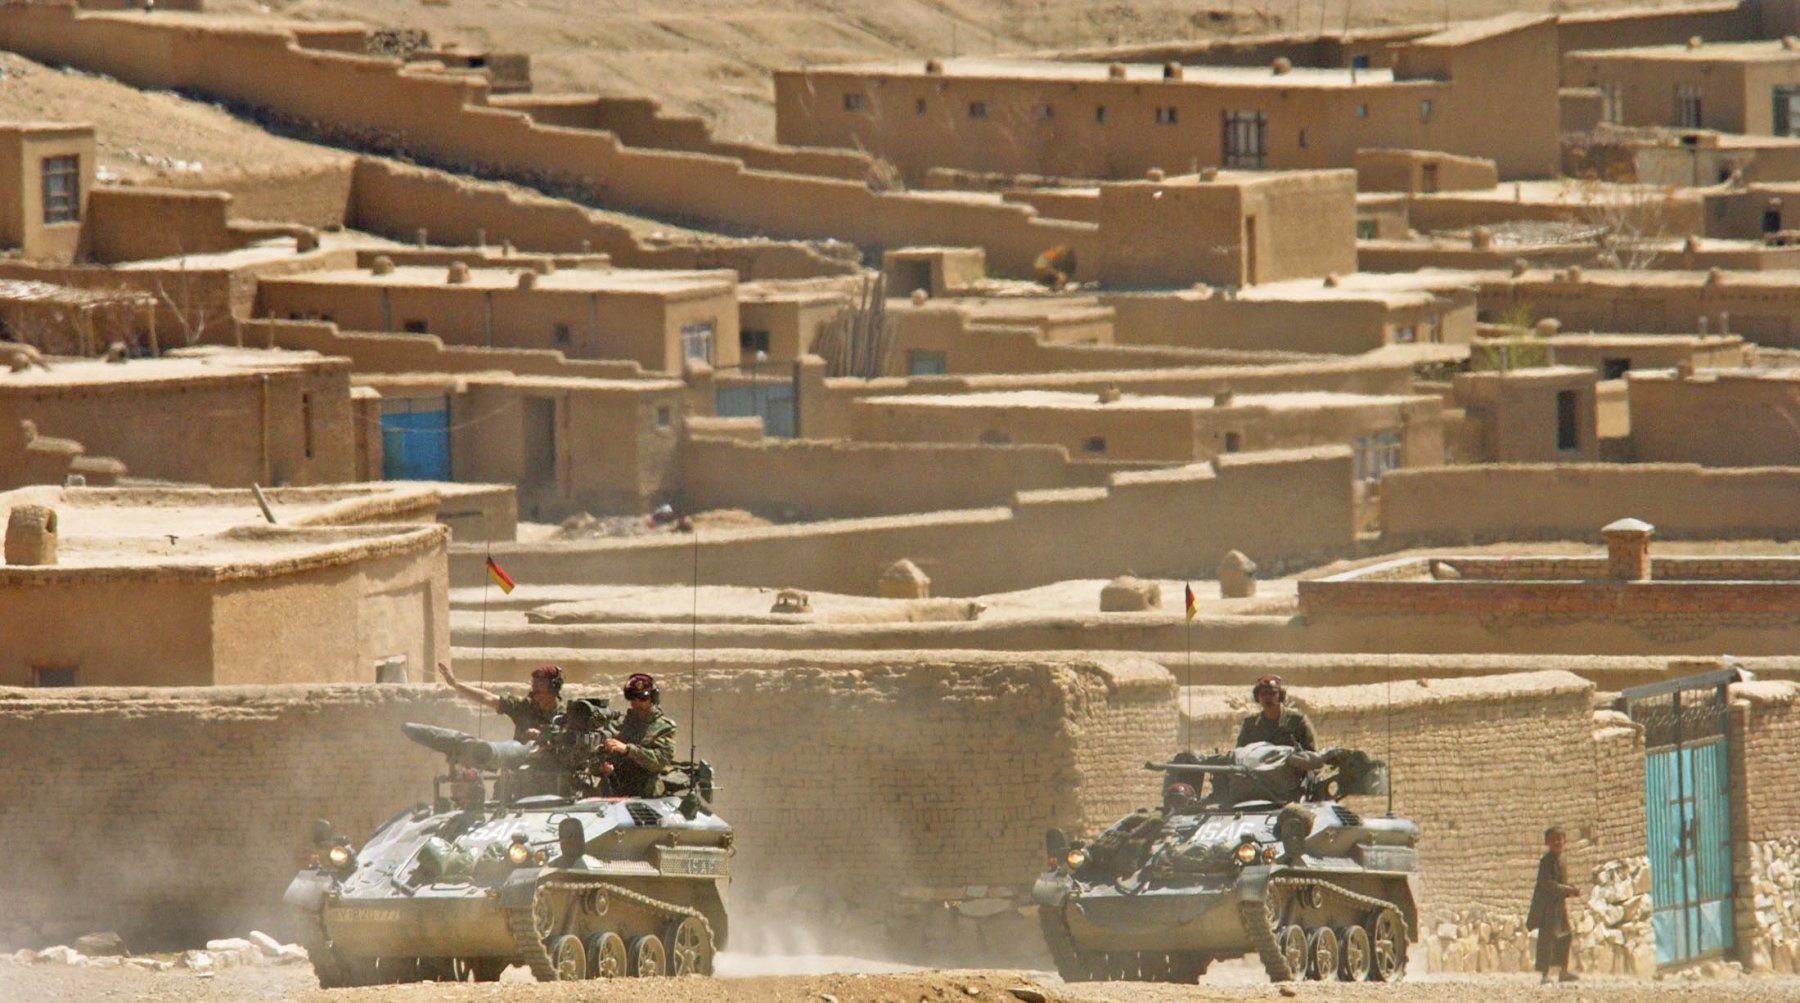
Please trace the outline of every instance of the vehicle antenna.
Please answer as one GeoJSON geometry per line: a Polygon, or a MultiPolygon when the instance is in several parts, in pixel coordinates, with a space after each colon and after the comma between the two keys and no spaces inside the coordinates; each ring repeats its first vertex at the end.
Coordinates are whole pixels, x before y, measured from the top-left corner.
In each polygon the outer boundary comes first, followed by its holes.
{"type": "MultiPolygon", "coordinates": [[[[486,565],[483,574],[483,587],[480,654],[478,677],[478,686],[485,691],[485,669],[488,599],[494,576],[486,569],[493,567],[491,552],[491,540],[486,547],[485,559],[486,565]]],[[[475,738],[481,738],[486,715],[477,707],[475,714],[475,738]]]]}
{"type": "Polygon", "coordinates": [[[698,683],[697,655],[699,561],[699,530],[696,524],[692,530],[693,540],[692,561],[690,663],[690,712],[689,717],[690,739],[690,762],[697,761],[697,705],[698,683]]]}
{"type": "Polygon", "coordinates": [[[1386,722],[1387,740],[1386,758],[1388,762],[1387,775],[1387,816],[1392,817],[1394,813],[1393,802],[1393,772],[1392,768],[1393,734],[1392,679],[1392,666],[1390,661],[1386,668],[1386,722]]]}

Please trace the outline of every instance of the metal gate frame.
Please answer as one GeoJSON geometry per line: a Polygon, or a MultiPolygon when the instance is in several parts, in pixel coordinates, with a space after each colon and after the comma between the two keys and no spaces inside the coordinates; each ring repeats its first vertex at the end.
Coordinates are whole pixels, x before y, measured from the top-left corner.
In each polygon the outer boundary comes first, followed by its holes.
{"type": "Polygon", "coordinates": [[[1631,719],[1645,728],[1645,788],[1646,846],[1651,878],[1652,930],[1658,967],[1680,965],[1729,953],[1734,945],[1730,767],[1729,685],[1742,677],[1734,668],[1622,690],[1618,701],[1631,719]]]}

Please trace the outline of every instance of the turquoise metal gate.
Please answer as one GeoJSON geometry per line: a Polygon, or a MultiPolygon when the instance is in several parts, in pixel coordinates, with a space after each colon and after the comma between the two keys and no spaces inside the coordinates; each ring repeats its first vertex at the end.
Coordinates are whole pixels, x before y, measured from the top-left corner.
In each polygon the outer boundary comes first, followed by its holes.
{"type": "Polygon", "coordinates": [[[1728,670],[1623,691],[1621,695],[1631,719],[1645,728],[1646,751],[1645,788],[1646,831],[1653,911],[1650,923],[1659,967],[1725,954],[1733,945],[1729,756],[1727,716],[1729,683],[1737,679],[1736,671],[1728,670]]]}

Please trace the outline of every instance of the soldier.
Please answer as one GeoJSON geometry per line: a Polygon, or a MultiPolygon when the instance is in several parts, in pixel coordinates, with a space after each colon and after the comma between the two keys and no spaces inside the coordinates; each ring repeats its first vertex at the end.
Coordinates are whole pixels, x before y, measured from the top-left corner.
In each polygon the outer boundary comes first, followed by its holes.
{"type": "Polygon", "coordinates": [[[1253,687],[1253,696],[1261,708],[1259,712],[1244,719],[1235,743],[1239,748],[1257,741],[1313,752],[1317,749],[1314,727],[1301,711],[1285,708],[1286,691],[1282,679],[1274,674],[1259,678],[1253,687]]]}
{"type": "Polygon", "coordinates": [[[550,726],[562,709],[560,694],[563,684],[562,669],[554,664],[545,664],[533,670],[531,677],[531,689],[528,697],[500,696],[487,690],[458,681],[447,664],[439,662],[437,668],[444,682],[462,697],[480,703],[512,720],[515,741],[527,741],[535,738],[550,726]]]}
{"type": "Polygon", "coordinates": [[[1578,889],[1568,882],[1562,856],[1566,841],[1564,831],[1553,825],[1544,832],[1546,851],[1541,858],[1534,892],[1528,911],[1526,927],[1538,931],[1535,962],[1543,983],[1551,982],[1551,969],[1560,969],[1559,981],[1575,982],[1578,977],[1568,970],[1568,958],[1572,937],[1572,930],[1564,899],[1579,895],[1578,889]]]}
{"type": "Polygon", "coordinates": [[[1164,787],[1162,807],[1158,810],[1140,808],[1100,834],[1086,848],[1089,861],[1081,870],[1086,874],[1109,874],[1115,877],[1123,877],[1142,867],[1156,842],[1167,829],[1168,823],[1177,814],[1192,814],[1200,805],[1194,787],[1184,782],[1175,782],[1164,787]]]}
{"type": "Polygon", "coordinates": [[[675,723],[663,713],[659,705],[660,693],[651,675],[640,673],[629,676],[623,690],[629,708],[613,737],[606,739],[601,748],[605,756],[599,771],[609,779],[609,787],[614,796],[637,797],[660,797],[663,788],[661,776],[673,763],[675,752],[675,723]]]}

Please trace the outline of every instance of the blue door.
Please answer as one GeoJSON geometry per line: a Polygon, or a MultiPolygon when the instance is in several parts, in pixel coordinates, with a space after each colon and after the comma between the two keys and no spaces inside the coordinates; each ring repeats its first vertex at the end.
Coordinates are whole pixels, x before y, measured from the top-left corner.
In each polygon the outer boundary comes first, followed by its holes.
{"type": "Polygon", "coordinates": [[[451,480],[448,409],[444,398],[425,399],[392,399],[383,401],[381,421],[383,452],[382,465],[384,480],[414,480],[447,481],[451,480]]]}
{"type": "Polygon", "coordinates": [[[721,417],[761,417],[765,436],[791,438],[796,436],[793,389],[792,383],[783,381],[720,388],[716,391],[715,404],[716,414],[721,417]]]}
{"type": "Polygon", "coordinates": [[[1733,945],[1729,756],[1725,712],[1727,701],[1725,684],[1708,675],[1623,692],[1632,719],[1645,727],[1646,746],[1645,779],[1646,840],[1651,883],[1651,927],[1658,966],[1674,965],[1728,953],[1733,945]]]}

